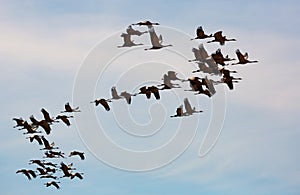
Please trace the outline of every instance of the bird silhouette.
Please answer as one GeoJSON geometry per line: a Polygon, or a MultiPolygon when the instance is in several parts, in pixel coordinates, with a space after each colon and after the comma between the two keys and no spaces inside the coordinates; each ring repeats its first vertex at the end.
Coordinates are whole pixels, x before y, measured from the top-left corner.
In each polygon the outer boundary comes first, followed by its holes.
{"type": "Polygon", "coordinates": [[[118,100],[123,98],[118,94],[118,93],[115,86],[114,85],[111,89],[111,93],[112,97],[110,100],[118,100]]]}
{"type": "Polygon", "coordinates": [[[142,25],[146,26],[159,25],[159,23],[155,22],[151,22],[147,20],[145,21],[141,21],[131,25],[135,25],[144,26],[142,25]]]}
{"type": "Polygon", "coordinates": [[[83,179],[83,175],[82,177],[83,173],[75,172],[77,173],[73,174],[71,173],[70,179],[72,179],[76,177],[82,180],[83,179]]]}
{"type": "Polygon", "coordinates": [[[150,86],[149,88],[148,86],[148,90],[153,94],[154,94],[154,95],[157,101],[158,100],[160,99],[159,89],[158,88],[154,86],[150,86]]]}
{"type": "Polygon", "coordinates": [[[96,107],[97,106],[100,104],[104,107],[107,112],[108,110],[109,112],[110,108],[107,102],[112,102],[110,100],[106,100],[102,98],[101,99],[97,99],[94,101],[89,103],[95,103],[96,107]]]}
{"type": "Polygon", "coordinates": [[[190,62],[195,61],[206,62],[207,58],[209,58],[209,56],[206,50],[203,45],[204,44],[199,44],[198,49],[196,48],[192,48],[192,52],[194,53],[195,59],[191,60],[187,60],[190,62]]]}
{"type": "Polygon", "coordinates": [[[231,76],[227,77],[223,77],[221,80],[221,82],[226,83],[230,90],[233,90],[234,88],[233,83],[238,83],[238,80],[243,80],[240,78],[235,78],[231,76]]]}
{"type": "Polygon", "coordinates": [[[209,41],[206,43],[218,42],[221,44],[219,45],[224,45],[225,43],[225,41],[236,41],[236,39],[227,39],[225,35],[224,37],[222,34],[222,31],[217,31],[219,32],[214,33],[213,38],[214,36],[214,39],[210,41],[209,41]]]}
{"type": "Polygon", "coordinates": [[[172,117],[170,118],[176,117],[180,117],[184,116],[183,107],[183,105],[182,105],[176,109],[176,114],[169,117],[172,117]]]}
{"type": "Polygon", "coordinates": [[[195,91],[199,93],[197,94],[203,94],[209,96],[207,97],[211,97],[211,95],[208,89],[206,89],[204,90],[202,86],[204,84],[199,80],[200,78],[198,77],[191,77],[189,78],[185,81],[189,81],[190,83],[190,87],[193,89],[189,90],[184,90],[187,91],[195,91]]]}
{"type": "Polygon", "coordinates": [[[239,61],[236,63],[232,63],[231,65],[243,64],[252,63],[257,63],[258,61],[256,60],[252,61],[248,60],[248,54],[247,52],[244,54],[241,53],[239,49],[236,50],[236,54],[237,56],[239,61]]]}
{"type": "Polygon", "coordinates": [[[50,181],[46,183],[43,184],[47,187],[48,187],[52,185],[53,186],[57,188],[55,189],[60,189],[60,186],[58,184],[61,182],[54,181],[50,181]]]}
{"type": "Polygon", "coordinates": [[[59,149],[58,147],[54,147],[55,145],[55,144],[53,141],[50,145],[49,142],[44,136],[41,136],[42,142],[43,140],[44,148],[40,149],[41,150],[46,150],[59,149]]]}
{"type": "Polygon", "coordinates": [[[158,37],[153,26],[147,28],[149,28],[150,39],[152,44],[152,47],[151,48],[147,48],[144,50],[153,50],[160,49],[164,47],[168,47],[173,45],[170,44],[166,45],[162,45],[163,39],[162,40],[162,35],[161,35],[158,37]]]}
{"type": "Polygon", "coordinates": [[[77,112],[81,112],[79,109],[79,107],[73,108],[70,106],[69,102],[67,102],[64,107],[65,109],[66,110],[60,112],[63,113],[68,113],[77,112]]]}
{"type": "Polygon", "coordinates": [[[13,118],[13,119],[16,123],[16,125],[12,127],[15,128],[20,127],[24,127],[25,120],[24,120],[21,118],[13,118]]]}
{"type": "Polygon", "coordinates": [[[50,118],[50,114],[43,108],[42,107],[41,111],[43,115],[45,120],[49,123],[52,124],[50,123],[56,122],[58,121],[55,121],[51,116],[50,118]]]}
{"type": "Polygon", "coordinates": [[[43,163],[46,161],[42,160],[30,160],[28,164],[31,165],[31,164],[35,164],[43,168],[45,168],[45,164],[43,163]]]}
{"type": "Polygon", "coordinates": [[[21,170],[17,170],[16,173],[16,174],[21,173],[25,175],[28,179],[29,180],[31,180],[31,177],[36,178],[36,175],[34,171],[33,170],[25,169],[19,169],[21,170]]]}
{"type": "Polygon", "coordinates": [[[41,138],[42,137],[36,134],[34,134],[29,137],[25,137],[31,141],[29,142],[33,142],[35,139],[37,141],[39,145],[43,145],[43,143],[41,138]]]}
{"type": "Polygon", "coordinates": [[[55,117],[57,118],[55,119],[60,119],[62,121],[68,126],[72,125],[71,124],[69,120],[69,118],[73,118],[73,116],[59,115],[55,117]]]}
{"type": "Polygon", "coordinates": [[[127,34],[130,35],[135,35],[140,36],[145,33],[148,33],[148,31],[141,32],[141,31],[136,30],[132,28],[132,24],[131,26],[130,24],[126,30],[127,34]]]}
{"type": "Polygon", "coordinates": [[[40,126],[43,128],[47,135],[50,134],[51,130],[50,124],[53,124],[48,122],[49,121],[43,120],[39,121],[35,119],[33,115],[32,116],[31,114],[30,119],[32,123],[32,125],[33,125],[38,128],[40,126]]]}
{"type": "Polygon", "coordinates": [[[143,45],[142,43],[137,43],[139,44],[134,43],[131,39],[131,35],[126,33],[123,33],[119,36],[123,37],[123,40],[124,42],[122,46],[117,46],[118,48],[125,47],[129,47],[143,45]]]}
{"type": "Polygon", "coordinates": [[[201,110],[197,111],[194,106],[193,108],[192,108],[188,99],[189,98],[184,98],[184,105],[186,112],[185,116],[186,115],[191,115],[195,113],[200,113],[204,111],[201,110]]]}
{"type": "Polygon", "coordinates": [[[79,156],[81,160],[84,160],[85,159],[84,152],[75,151],[71,151],[69,155],[69,157],[77,155],[79,156]]]}
{"type": "Polygon", "coordinates": [[[191,39],[192,40],[199,39],[203,39],[213,37],[213,35],[212,34],[208,35],[206,35],[202,27],[203,26],[199,26],[196,31],[196,37],[191,39]]]}
{"type": "Polygon", "coordinates": [[[126,99],[127,103],[130,104],[131,104],[132,98],[130,97],[135,96],[135,94],[131,94],[125,91],[124,91],[120,93],[120,96],[126,99]]]}
{"type": "Polygon", "coordinates": [[[228,55],[225,57],[223,55],[221,51],[221,49],[217,49],[215,53],[211,54],[211,56],[217,64],[219,64],[223,66],[227,65],[224,63],[227,61],[231,61],[236,59],[229,58],[228,55]]]}

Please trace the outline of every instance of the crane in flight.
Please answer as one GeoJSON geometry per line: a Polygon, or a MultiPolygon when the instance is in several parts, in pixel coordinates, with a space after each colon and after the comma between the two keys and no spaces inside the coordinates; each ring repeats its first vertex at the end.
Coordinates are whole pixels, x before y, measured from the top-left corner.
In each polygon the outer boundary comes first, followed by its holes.
{"type": "Polygon", "coordinates": [[[225,45],[225,42],[228,41],[236,41],[236,39],[227,39],[225,35],[224,37],[222,34],[222,31],[217,31],[219,32],[214,33],[213,38],[214,36],[214,39],[210,41],[209,41],[206,43],[219,42],[220,44],[221,45],[225,45]]]}
{"type": "Polygon", "coordinates": [[[191,39],[191,40],[200,39],[204,39],[209,38],[214,36],[211,34],[209,35],[205,34],[204,30],[203,30],[202,26],[199,26],[196,31],[196,37],[191,39]]]}
{"type": "Polygon", "coordinates": [[[103,98],[99,99],[97,99],[92,102],[89,103],[95,103],[96,107],[97,106],[100,104],[104,107],[106,111],[109,111],[110,110],[110,106],[109,108],[108,102],[111,102],[111,100],[107,100],[103,98]]]}
{"type": "Polygon", "coordinates": [[[147,48],[144,50],[155,50],[160,49],[164,47],[168,47],[173,45],[170,44],[166,45],[162,45],[163,39],[161,34],[159,37],[158,37],[153,26],[149,26],[151,27],[148,26],[149,29],[150,38],[152,45],[152,47],[151,48],[147,48]]]}
{"type": "Polygon", "coordinates": [[[258,61],[256,60],[252,61],[248,60],[248,54],[247,52],[244,54],[241,53],[239,49],[236,50],[236,54],[237,56],[239,61],[236,63],[232,63],[231,65],[243,64],[252,63],[257,63],[258,61]]]}

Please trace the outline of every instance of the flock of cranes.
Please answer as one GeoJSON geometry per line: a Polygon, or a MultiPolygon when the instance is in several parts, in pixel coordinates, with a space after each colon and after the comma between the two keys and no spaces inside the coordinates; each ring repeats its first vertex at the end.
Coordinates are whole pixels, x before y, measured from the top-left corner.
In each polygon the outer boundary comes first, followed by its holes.
{"type": "Polygon", "coordinates": [[[44,119],[38,120],[32,115],[29,117],[30,123],[22,118],[12,118],[17,124],[13,127],[19,130],[25,130],[24,134],[29,136],[25,138],[31,143],[35,142],[41,146],[40,150],[45,152],[41,159],[33,159],[29,160],[28,164],[31,165],[35,164],[35,168],[27,169],[23,168],[16,171],[17,174],[22,174],[26,176],[30,180],[33,178],[37,178],[51,180],[43,184],[47,187],[52,186],[60,190],[59,182],[60,183],[59,179],[67,177],[73,179],[76,177],[83,180],[83,173],[75,172],[76,168],[73,167],[73,163],[68,164],[68,165],[63,162],[62,163],[62,159],[70,158],[74,156],[78,156],[77,158],[82,160],[86,159],[85,158],[84,152],[79,151],[75,150],[71,151],[68,156],[56,146],[54,142],[49,142],[46,136],[52,132],[52,125],[61,121],[67,126],[71,125],[69,118],[73,118],[73,116],[62,114],[63,113],[69,113],[80,112],[79,107],[72,108],[69,103],[65,103],[65,110],[63,111],[55,117],[51,117],[48,111],[43,108],[41,110],[44,119]],[[61,160],[60,166],[56,163],[52,161],[61,160]],[[43,131],[38,131],[39,128],[43,129],[45,133],[43,135],[43,131]]]}
{"type": "MultiPolygon", "coordinates": [[[[154,86],[144,86],[140,87],[139,92],[131,93],[124,91],[119,94],[118,93],[115,85],[111,89],[111,98],[100,98],[93,101],[90,103],[95,103],[95,106],[102,105],[107,112],[111,109],[109,105],[112,101],[125,98],[129,105],[132,101],[132,97],[139,95],[145,95],[147,99],[151,99],[151,93],[158,101],[160,98],[160,90],[169,90],[175,88],[183,88],[181,84],[184,82],[189,82],[190,89],[184,89],[184,91],[188,91],[197,92],[194,94],[202,94],[208,97],[212,97],[216,92],[215,85],[222,84],[226,84],[230,90],[234,90],[234,83],[238,83],[241,78],[232,77],[232,73],[237,73],[236,71],[227,69],[232,65],[235,65],[251,63],[256,63],[257,61],[248,60],[248,53],[242,54],[238,48],[236,51],[238,62],[230,63],[236,59],[228,57],[228,55],[224,56],[220,48],[213,53],[209,55],[202,42],[198,48],[192,48],[192,52],[194,53],[195,59],[188,60],[188,62],[194,62],[198,64],[198,69],[191,72],[196,73],[200,72],[206,75],[204,77],[192,76],[186,79],[178,78],[176,72],[171,70],[164,74],[162,79],[164,83],[154,86]],[[214,75],[220,77],[220,79],[216,80],[211,79],[207,77],[214,75]],[[177,82],[181,80],[181,83],[177,82]]],[[[131,36],[141,36],[147,33],[149,34],[152,47],[147,48],[144,50],[157,50],[166,47],[172,47],[172,44],[162,45],[163,40],[162,35],[157,36],[154,26],[160,25],[158,22],[142,21],[137,23],[129,25],[125,33],[120,34],[124,39],[124,44],[117,47],[130,47],[144,45],[141,43],[136,44],[131,38],[131,36]],[[134,26],[147,27],[148,31],[140,31],[132,28],[134,26]]],[[[205,33],[201,25],[196,30],[196,37],[190,39],[191,41],[209,39],[211,39],[205,43],[211,43],[216,42],[223,46],[227,43],[225,42],[236,41],[236,39],[224,36],[222,31],[218,31],[212,34],[205,33]]],[[[169,117],[179,117],[192,115],[194,113],[199,113],[203,111],[198,111],[190,105],[189,101],[186,97],[184,100],[185,113],[183,110],[183,105],[180,105],[176,110],[176,114],[169,117]]]]}
{"type": "MultiPolygon", "coordinates": [[[[124,91],[118,93],[117,89],[114,85],[111,89],[111,98],[99,98],[89,103],[95,103],[96,106],[101,105],[106,111],[110,111],[110,103],[118,100],[125,99],[128,104],[132,104],[132,97],[139,95],[145,96],[149,100],[151,96],[160,101],[160,91],[167,90],[171,90],[175,88],[183,88],[182,83],[189,82],[190,89],[184,89],[184,91],[192,91],[196,95],[201,94],[210,98],[216,93],[215,85],[226,84],[230,90],[234,89],[233,83],[237,83],[242,78],[236,78],[231,75],[237,71],[227,69],[232,65],[252,63],[256,63],[257,61],[248,60],[248,53],[242,54],[238,48],[236,51],[238,62],[227,64],[235,59],[223,55],[221,49],[217,49],[216,52],[209,55],[202,42],[198,48],[192,48],[195,58],[187,61],[198,64],[198,69],[190,71],[192,74],[203,73],[206,77],[193,76],[186,78],[179,78],[177,73],[171,70],[162,75],[162,83],[158,85],[145,86],[141,86],[137,92],[131,93],[124,91]],[[219,80],[210,79],[209,76],[218,76],[219,80]]],[[[52,179],[45,184],[46,187],[53,186],[59,189],[59,179],[67,177],[71,179],[76,178],[83,179],[83,173],[77,172],[72,163],[68,165],[63,162],[59,165],[48,160],[51,159],[66,159],[65,152],[60,151],[54,142],[49,142],[46,137],[52,132],[52,125],[61,121],[67,126],[71,126],[70,119],[74,117],[62,113],[69,113],[80,112],[79,107],[73,108],[66,102],[65,110],[55,117],[51,117],[49,113],[42,107],[41,111],[43,115],[43,120],[37,120],[32,114],[29,118],[30,122],[26,121],[21,118],[12,118],[17,124],[13,127],[22,130],[27,130],[22,134],[31,135],[27,138],[31,142],[35,142],[43,147],[39,150],[45,151],[42,159],[34,159],[29,161],[29,164],[36,164],[36,169],[20,169],[15,173],[22,173],[30,180],[33,178],[52,179]],[[39,127],[43,129],[45,133],[43,136],[42,131],[38,131],[39,127]],[[58,173],[62,175],[59,177],[58,173]]],[[[149,34],[152,47],[147,48],[144,50],[158,50],[167,47],[172,47],[171,43],[164,45],[162,35],[157,35],[154,27],[160,23],[155,23],[148,21],[142,21],[128,26],[125,33],[120,34],[124,41],[123,45],[117,46],[118,48],[127,47],[132,47],[142,45],[142,43],[134,43],[131,36],[141,36],[145,34],[149,34]],[[147,30],[141,31],[134,29],[132,26],[147,27],[147,30]]],[[[190,40],[197,40],[212,39],[206,42],[209,43],[217,42],[222,46],[227,42],[237,40],[224,36],[222,30],[212,34],[206,34],[201,26],[196,29],[196,37],[190,40]]],[[[203,111],[191,106],[189,99],[184,97],[183,104],[176,108],[176,114],[169,116],[172,118],[189,116],[203,111]]],[[[79,151],[74,150],[69,153],[68,157],[77,156],[83,161],[85,158],[84,153],[79,151]]]]}

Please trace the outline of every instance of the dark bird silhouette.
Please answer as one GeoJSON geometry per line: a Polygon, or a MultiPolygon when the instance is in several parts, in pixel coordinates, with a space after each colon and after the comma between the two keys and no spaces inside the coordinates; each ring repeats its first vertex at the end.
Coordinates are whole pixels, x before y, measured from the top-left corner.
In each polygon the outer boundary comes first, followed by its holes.
{"type": "Polygon", "coordinates": [[[60,151],[54,151],[51,150],[47,152],[52,156],[54,156],[60,158],[65,158],[64,153],[60,151]]]}
{"type": "Polygon", "coordinates": [[[62,121],[68,126],[72,125],[71,124],[69,120],[69,118],[73,118],[73,116],[59,115],[55,117],[57,118],[55,119],[60,119],[62,121]]]}
{"type": "Polygon", "coordinates": [[[29,165],[34,164],[35,164],[43,168],[45,168],[44,160],[30,160],[29,163],[29,165]]]}
{"type": "Polygon", "coordinates": [[[195,107],[192,108],[188,99],[189,98],[184,98],[184,104],[186,112],[186,115],[191,115],[195,113],[200,113],[204,111],[198,110],[200,111],[196,111],[195,107]]]}
{"type": "Polygon", "coordinates": [[[225,35],[224,37],[222,34],[222,31],[217,31],[219,32],[214,33],[213,38],[214,36],[214,40],[208,41],[207,43],[218,42],[221,44],[219,45],[224,45],[225,43],[225,41],[236,41],[236,39],[227,39],[225,35]]]}
{"type": "Polygon", "coordinates": [[[96,107],[97,106],[100,104],[104,107],[107,112],[108,110],[109,112],[110,108],[107,102],[112,102],[110,100],[106,100],[102,98],[103,99],[97,99],[94,101],[89,103],[95,103],[96,107]]]}
{"type": "Polygon", "coordinates": [[[42,178],[49,178],[57,180],[58,178],[58,177],[50,174],[46,174],[39,177],[42,178]]]}
{"type": "Polygon", "coordinates": [[[37,129],[38,128],[32,125],[27,123],[29,122],[25,121],[23,125],[23,126],[24,127],[19,130],[24,129],[25,129],[28,131],[22,134],[28,134],[41,133],[41,131],[36,131],[37,129]]]}
{"type": "Polygon", "coordinates": [[[149,28],[150,39],[152,44],[152,47],[151,48],[147,48],[144,50],[153,50],[160,49],[164,47],[168,47],[173,45],[170,44],[166,45],[162,45],[163,39],[162,40],[162,35],[161,35],[158,37],[153,26],[147,28],[149,28]]]}
{"type": "Polygon", "coordinates": [[[230,77],[231,76],[230,73],[237,73],[237,71],[233,71],[226,69],[223,68],[219,70],[220,72],[223,76],[224,77],[230,77]]]}
{"type": "Polygon", "coordinates": [[[252,61],[248,60],[248,54],[247,52],[244,54],[241,53],[239,49],[237,49],[236,52],[237,57],[238,57],[239,62],[235,63],[232,63],[232,65],[242,64],[253,63],[257,63],[258,61],[256,60],[252,61]]]}
{"type": "Polygon", "coordinates": [[[185,80],[190,82],[190,87],[193,89],[189,91],[197,91],[199,95],[200,94],[203,94],[209,96],[207,97],[211,97],[211,95],[208,89],[206,89],[204,90],[202,86],[204,84],[199,80],[200,78],[198,77],[190,77],[192,78],[188,78],[188,80],[185,80]]]}
{"type": "Polygon", "coordinates": [[[51,162],[44,162],[44,165],[55,167],[58,165],[51,162]]]}
{"type": "Polygon", "coordinates": [[[81,160],[84,160],[85,159],[84,152],[75,151],[71,151],[69,155],[69,157],[77,155],[79,156],[81,160]]]}
{"type": "Polygon", "coordinates": [[[42,142],[43,140],[44,148],[39,150],[47,150],[58,149],[58,147],[54,147],[55,145],[55,144],[53,141],[50,145],[47,139],[43,136],[41,136],[42,142]]]}
{"type": "Polygon", "coordinates": [[[47,135],[50,134],[51,130],[50,123],[45,120],[43,120],[39,121],[35,119],[33,115],[31,115],[30,118],[31,121],[33,126],[34,126],[38,128],[40,126],[44,129],[47,135]]]}
{"type": "Polygon", "coordinates": [[[158,88],[154,86],[150,86],[149,88],[148,86],[148,90],[152,93],[153,93],[157,101],[158,100],[160,99],[159,89],[158,88]]]}
{"type": "Polygon", "coordinates": [[[190,40],[201,39],[203,39],[213,37],[213,35],[212,34],[208,35],[206,35],[202,27],[203,26],[199,26],[196,31],[196,37],[190,40]]]}
{"type": "Polygon", "coordinates": [[[140,92],[134,95],[141,94],[145,94],[148,100],[149,98],[150,100],[151,95],[151,91],[149,90],[148,89],[146,86],[141,87],[140,90],[139,88],[140,92]]]}
{"type": "Polygon", "coordinates": [[[46,121],[50,124],[54,123],[52,122],[58,122],[56,121],[51,117],[50,118],[50,114],[43,108],[42,107],[41,111],[44,117],[45,121],[46,121]]]}
{"type": "Polygon", "coordinates": [[[39,172],[39,176],[43,175],[47,175],[47,171],[45,169],[41,168],[38,167],[37,170],[39,172]]]}
{"type": "Polygon", "coordinates": [[[145,20],[147,21],[142,21],[131,25],[136,25],[143,26],[141,25],[147,26],[158,25],[160,24],[156,22],[152,22],[145,20]]]}
{"type": "Polygon", "coordinates": [[[183,107],[183,105],[182,105],[176,109],[176,114],[169,117],[180,117],[184,116],[183,107]]]}
{"type": "Polygon", "coordinates": [[[76,177],[77,177],[82,180],[83,179],[83,175],[82,177],[83,173],[75,172],[77,173],[73,174],[71,173],[70,179],[72,179],[76,177]]]}
{"type": "Polygon", "coordinates": [[[13,119],[16,123],[16,125],[12,127],[15,128],[20,127],[24,127],[25,120],[24,120],[21,118],[13,118],[13,119]]]}
{"type": "Polygon", "coordinates": [[[120,96],[124,97],[129,105],[130,103],[131,105],[131,100],[132,98],[131,97],[136,95],[132,94],[131,94],[125,91],[124,91],[120,93],[120,96]]]}
{"type": "Polygon", "coordinates": [[[123,40],[124,42],[122,46],[117,46],[118,48],[125,47],[129,47],[143,45],[142,43],[137,43],[139,44],[134,43],[131,39],[131,35],[126,33],[123,33],[119,36],[123,37],[123,40]]]}
{"type": "Polygon", "coordinates": [[[129,25],[127,29],[126,30],[127,34],[130,35],[135,35],[140,36],[145,33],[147,33],[147,31],[142,32],[134,29],[133,30],[132,25],[129,25]]]}
{"type": "Polygon", "coordinates": [[[43,145],[43,143],[41,137],[41,136],[34,134],[29,137],[26,138],[30,140],[30,142],[33,142],[35,139],[37,141],[39,145],[43,145]]]}
{"type": "Polygon", "coordinates": [[[50,181],[46,183],[43,184],[47,187],[48,187],[52,185],[53,186],[57,188],[55,189],[60,189],[60,186],[57,184],[61,182],[52,181],[50,181]]]}
{"type": "Polygon", "coordinates": [[[68,113],[77,112],[81,112],[79,109],[79,107],[74,108],[73,109],[70,105],[68,101],[65,105],[65,110],[60,112],[63,113],[68,113]]]}
{"type": "Polygon", "coordinates": [[[19,169],[21,170],[17,170],[16,173],[16,174],[21,173],[25,175],[30,181],[31,179],[31,177],[36,178],[36,175],[34,171],[33,170],[23,169],[19,169]]]}
{"type": "Polygon", "coordinates": [[[71,177],[71,174],[69,170],[70,170],[70,167],[69,167],[65,164],[62,162],[61,163],[61,167],[60,168],[63,172],[64,175],[60,178],[67,177],[71,177]]]}
{"type": "Polygon", "coordinates": [[[235,78],[231,76],[229,77],[223,77],[221,81],[221,82],[226,83],[230,90],[233,90],[234,88],[233,84],[234,82],[237,83],[238,81],[236,80],[243,80],[240,78],[235,78]]]}
{"type": "Polygon", "coordinates": [[[47,151],[48,152],[43,153],[46,155],[44,156],[42,157],[44,158],[61,158],[58,156],[54,155],[54,154],[47,151]]]}
{"type": "Polygon", "coordinates": [[[211,56],[217,64],[219,64],[223,66],[227,65],[224,63],[227,61],[231,61],[236,59],[232,59],[228,57],[228,54],[225,58],[223,55],[221,51],[221,49],[217,49],[217,51],[215,53],[211,54],[211,56]]]}

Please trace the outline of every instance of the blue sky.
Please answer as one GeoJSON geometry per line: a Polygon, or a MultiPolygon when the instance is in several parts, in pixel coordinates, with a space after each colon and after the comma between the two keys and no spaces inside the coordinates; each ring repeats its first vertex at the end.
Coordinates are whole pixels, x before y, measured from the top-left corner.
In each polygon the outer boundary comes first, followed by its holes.
{"type": "MultiPolygon", "coordinates": [[[[298,152],[300,135],[299,126],[299,67],[297,58],[299,43],[299,3],[295,1],[190,1],[186,2],[172,1],[89,1],[85,2],[77,1],[3,1],[0,8],[1,38],[0,50],[1,76],[1,122],[2,135],[0,139],[1,194],[32,194],[32,190],[45,194],[189,194],[300,194],[300,156],[298,152]],[[21,116],[27,119],[32,114],[41,119],[40,109],[44,107],[54,114],[58,113],[63,107],[64,103],[73,100],[73,87],[82,64],[93,50],[110,38],[117,37],[129,24],[146,19],[160,22],[163,27],[157,27],[157,31],[162,33],[165,43],[175,43],[176,50],[176,41],[164,26],[179,30],[187,36],[194,37],[194,32],[197,26],[202,25],[207,32],[222,30],[230,37],[238,39],[237,43],[227,43],[221,50],[233,57],[235,49],[239,48],[244,52],[249,52],[249,58],[260,63],[234,68],[243,79],[233,91],[226,90],[226,114],[221,134],[214,148],[205,156],[200,159],[198,152],[210,120],[211,101],[203,97],[190,100],[204,110],[203,114],[186,120],[201,121],[191,145],[180,157],[161,168],[146,172],[123,171],[109,166],[99,160],[95,151],[89,150],[84,143],[82,131],[77,129],[75,124],[68,128],[61,124],[57,125],[48,139],[54,140],[65,152],[75,149],[86,151],[86,161],[72,159],[79,170],[85,173],[82,181],[62,180],[62,189],[58,190],[44,187],[41,180],[28,181],[24,176],[16,175],[15,171],[20,168],[31,168],[27,163],[29,159],[41,157],[38,145],[29,143],[20,132],[12,128],[14,124],[11,118],[21,116]]],[[[145,139],[131,138],[120,130],[114,117],[118,116],[118,111],[132,113],[133,121],[143,124],[151,128],[159,118],[155,113],[160,112],[167,117],[180,102],[175,96],[165,93],[163,97],[170,97],[171,101],[162,98],[159,104],[152,99],[146,103],[142,97],[136,97],[130,107],[124,107],[123,101],[113,105],[112,112],[107,113],[100,109],[95,110],[97,119],[114,141],[125,147],[143,150],[162,145],[172,136],[179,122],[166,121],[162,129],[156,136],[145,139]],[[146,111],[140,109],[144,104],[146,111]]],[[[161,72],[153,71],[130,80],[130,84],[122,82],[130,77],[136,69],[125,70],[134,60],[144,62],[143,66],[147,66],[150,61],[141,54],[139,58],[131,59],[134,51],[130,54],[124,54],[113,62],[103,78],[99,78],[94,92],[96,96],[110,96],[109,89],[113,83],[121,90],[133,91],[138,87],[134,83],[142,82],[144,78],[157,82],[160,78],[161,72]],[[114,69],[114,65],[123,63],[125,71],[114,69]],[[118,82],[114,82],[111,76],[122,75],[118,82]]],[[[191,70],[192,65],[174,57],[171,61],[173,69],[178,69],[184,75],[191,70]]],[[[193,58],[192,47],[197,47],[201,41],[188,42],[184,55],[188,58],[193,58]]],[[[205,44],[206,49],[211,53],[219,46],[205,44]]],[[[165,50],[147,56],[165,54],[173,56],[165,50]]],[[[136,40],[147,44],[148,36],[136,40]]],[[[113,50],[106,50],[102,55],[110,55],[113,50]]],[[[166,62],[163,55],[157,63],[166,62]]],[[[122,43],[121,38],[115,40],[117,45],[122,43]]],[[[86,105],[79,105],[84,111],[86,105]]],[[[148,128],[141,128],[144,132],[148,128]]]]}

